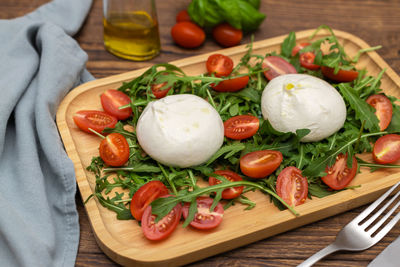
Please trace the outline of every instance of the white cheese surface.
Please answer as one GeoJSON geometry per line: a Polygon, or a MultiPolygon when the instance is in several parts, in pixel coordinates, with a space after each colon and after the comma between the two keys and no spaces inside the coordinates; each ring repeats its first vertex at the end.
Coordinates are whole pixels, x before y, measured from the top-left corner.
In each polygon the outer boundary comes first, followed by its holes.
{"type": "Polygon", "coordinates": [[[222,145],[224,137],[224,128],[223,123],[217,111],[206,101],[198,96],[186,94],[180,95],[171,95],[149,103],[141,115],[138,121],[136,130],[139,143],[146,153],[154,159],[166,165],[181,167],[187,167],[201,164],[208,160],[222,145]]]}
{"type": "Polygon", "coordinates": [[[330,136],[342,127],[346,118],[346,107],[342,97],[335,88],[325,81],[316,77],[304,74],[287,74],[276,77],[268,83],[263,92],[261,101],[263,117],[269,121],[274,129],[283,132],[294,132],[298,129],[309,129],[312,131],[307,135],[300,141],[307,142],[318,141],[330,136]]]}

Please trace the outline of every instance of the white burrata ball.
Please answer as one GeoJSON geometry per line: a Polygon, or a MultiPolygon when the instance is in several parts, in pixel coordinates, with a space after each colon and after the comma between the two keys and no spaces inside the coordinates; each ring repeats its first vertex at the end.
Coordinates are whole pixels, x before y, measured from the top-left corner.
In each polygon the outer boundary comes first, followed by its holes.
{"type": "Polygon", "coordinates": [[[184,94],[168,96],[156,101],[150,102],[142,113],[138,121],[136,130],[138,141],[145,152],[154,159],[166,165],[172,166],[183,167],[195,166],[203,163],[209,159],[222,145],[224,138],[224,128],[222,120],[218,113],[206,100],[194,95],[184,94]]]}
{"type": "Polygon", "coordinates": [[[283,132],[294,132],[298,129],[311,129],[310,133],[300,140],[306,142],[311,142],[318,141],[330,136],[342,127],[346,118],[346,107],[342,97],[335,88],[325,81],[316,77],[304,74],[287,74],[276,77],[268,83],[263,92],[261,101],[263,118],[268,119],[273,129],[283,132]]]}

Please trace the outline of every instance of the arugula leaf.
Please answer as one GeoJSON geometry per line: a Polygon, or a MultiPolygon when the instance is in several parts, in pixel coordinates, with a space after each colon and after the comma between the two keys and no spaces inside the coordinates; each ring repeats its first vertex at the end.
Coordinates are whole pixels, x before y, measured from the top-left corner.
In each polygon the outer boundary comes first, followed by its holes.
{"type": "Polygon", "coordinates": [[[296,37],[295,32],[290,32],[288,36],[288,37],[285,38],[281,46],[281,55],[287,58],[289,58],[291,55],[292,51],[296,44],[296,37]]]}
{"type": "Polygon", "coordinates": [[[218,150],[205,164],[207,166],[214,162],[217,159],[223,155],[226,154],[224,158],[226,159],[227,158],[241,151],[245,148],[245,145],[241,143],[234,143],[230,145],[225,145],[218,150]]]}

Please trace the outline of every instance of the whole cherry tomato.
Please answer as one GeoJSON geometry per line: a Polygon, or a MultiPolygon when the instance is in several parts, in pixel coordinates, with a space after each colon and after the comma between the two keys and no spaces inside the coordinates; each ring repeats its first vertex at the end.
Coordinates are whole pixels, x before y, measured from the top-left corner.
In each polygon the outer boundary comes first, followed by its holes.
{"type": "Polygon", "coordinates": [[[213,29],[212,33],[213,37],[217,43],[224,47],[230,47],[239,44],[242,39],[243,35],[242,31],[231,26],[230,24],[226,23],[222,23],[213,28],[213,29]]]}
{"type": "Polygon", "coordinates": [[[195,24],[191,22],[187,21],[183,21],[176,24],[172,27],[171,32],[172,37],[175,42],[179,45],[185,48],[194,48],[198,47],[204,42],[205,38],[205,34],[204,30],[195,24]]]}
{"type": "Polygon", "coordinates": [[[190,16],[187,10],[182,10],[177,14],[176,19],[177,24],[179,22],[187,21],[191,21],[191,20],[190,16]]]}

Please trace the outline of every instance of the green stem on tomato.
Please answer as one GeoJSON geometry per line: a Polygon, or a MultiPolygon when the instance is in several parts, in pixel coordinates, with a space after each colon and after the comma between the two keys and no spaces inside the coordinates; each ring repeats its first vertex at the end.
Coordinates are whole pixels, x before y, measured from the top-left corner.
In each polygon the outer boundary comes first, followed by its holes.
{"type": "Polygon", "coordinates": [[[89,132],[90,131],[99,137],[103,139],[105,139],[105,136],[104,136],[91,128],[88,128],[89,132]]]}

